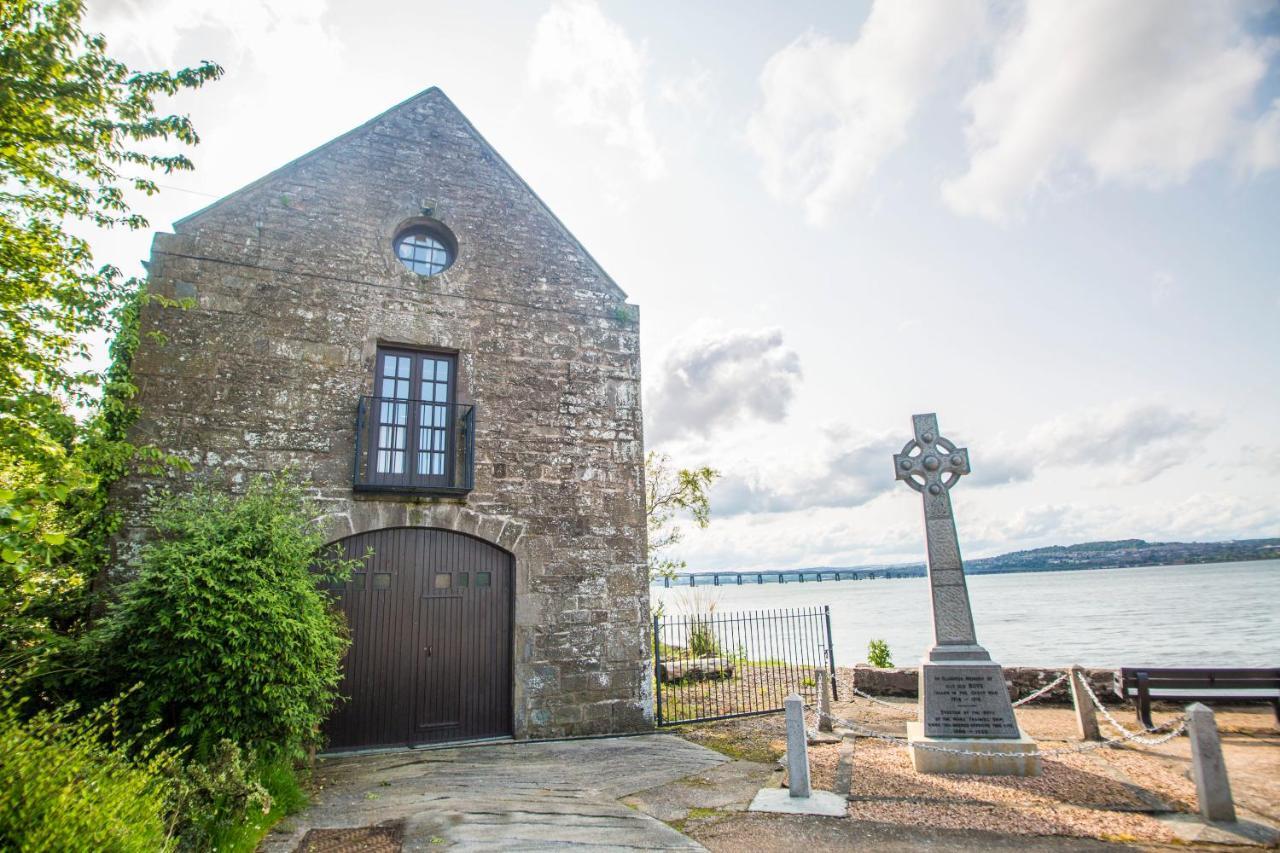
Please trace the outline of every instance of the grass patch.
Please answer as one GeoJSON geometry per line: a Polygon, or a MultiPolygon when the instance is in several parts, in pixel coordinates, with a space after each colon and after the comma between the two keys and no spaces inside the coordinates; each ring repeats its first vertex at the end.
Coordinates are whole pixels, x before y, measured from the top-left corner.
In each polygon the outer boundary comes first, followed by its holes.
{"type": "Polygon", "coordinates": [[[730,816],[730,812],[715,808],[691,807],[683,818],[668,822],[668,825],[680,832],[686,832],[691,824],[709,825],[730,816]]]}
{"type": "Polygon", "coordinates": [[[776,763],[785,752],[785,742],[769,736],[763,736],[757,731],[744,731],[719,724],[680,726],[675,732],[688,740],[714,750],[734,759],[767,764],[776,763]]]}

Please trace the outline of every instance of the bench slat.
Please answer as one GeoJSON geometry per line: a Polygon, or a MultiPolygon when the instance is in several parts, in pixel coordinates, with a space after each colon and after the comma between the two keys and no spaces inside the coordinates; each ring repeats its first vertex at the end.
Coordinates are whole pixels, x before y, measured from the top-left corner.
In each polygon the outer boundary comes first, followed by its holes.
{"type": "Polygon", "coordinates": [[[1218,678],[1267,679],[1280,679],[1280,668],[1225,668],[1221,669],[1207,668],[1163,668],[1125,667],[1120,669],[1121,676],[1125,678],[1135,678],[1138,672],[1146,672],[1150,678],[1206,678],[1210,676],[1218,678]]]}
{"type": "MultiPolygon", "coordinates": [[[[1280,699],[1280,688],[1244,688],[1227,690],[1191,688],[1157,688],[1153,687],[1148,690],[1148,695],[1152,698],[1200,698],[1217,699],[1240,698],[1267,699],[1280,699]]],[[[1131,698],[1140,695],[1137,687],[1126,687],[1126,695],[1131,698]]]]}

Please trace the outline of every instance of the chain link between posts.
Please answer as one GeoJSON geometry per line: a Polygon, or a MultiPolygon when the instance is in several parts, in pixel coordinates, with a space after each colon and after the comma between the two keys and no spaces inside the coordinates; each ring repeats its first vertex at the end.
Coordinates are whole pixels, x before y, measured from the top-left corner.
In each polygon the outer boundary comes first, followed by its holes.
{"type": "MultiPolygon", "coordinates": [[[[1085,752],[1128,742],[1149,746],[1161,745],[1181,735],[1186,729],[1187,719],[1185,714],[1160,725],[1156,730],[1173,727],[1161,736],[1152,737],[1147,734],[1129,731],[1112,715],[1099,699],[1085,677],[1080,682],[1093,705],[1121,735],[1068,747],[1030,752],[1002,753],[957,749],[922,743],[911,744],[912,748],[963,756],[1000,756],[1016,758],[1045,757],[1085,752]]],[[[856,735],[899,745],[907,743],[907,737],[871,730],[856,722],[831,714],[828,719],[834,724],[850,730],[856,735]]],[[[1017,707],[1039,698],[1071,676],[1066,671],[1049,684],[1012,704],[1017,707]]],[[[848,685],[853,693],[878,704],[902,711],[902,706],[884,701],[848,685]]],[[[820,719],[821,713],[810,704],[805,706],[820,719]]],[[[813,737],[815,728],[806,726],[807,734],[813,737]]]]}
{"type": "MultiPolygon", "coordinates": [[[[841,681],[839,687],[873,703],[913,716],[917,715],[915,710],[898,703],[889,702],[860,690],[854,684],[847,681],[841,681]]],[[[1015,708],[1039,699],[1067,680],[1070,672],[1064,672],[1057,676],[1055,680],[1024,697],[1011,703],[1015,708]]]]}

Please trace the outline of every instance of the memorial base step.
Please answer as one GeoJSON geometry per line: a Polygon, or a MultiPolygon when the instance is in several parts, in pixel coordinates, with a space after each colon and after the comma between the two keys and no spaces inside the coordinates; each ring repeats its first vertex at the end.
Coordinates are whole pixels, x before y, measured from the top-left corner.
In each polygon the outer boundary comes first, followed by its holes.
{"type": "Polygon", "coordinates": [[[921,722],[908,722],[907,726],[908,748],[916,771],[929,774],[961,774],[986,775],[1038,776],[1043,769],[1036,742],[1019,729],[1019,737],[994,739],[960,738],[933,738],[924,736],[921,722]],[[974,755],[945,752],[925,747],[933,747],[979,754],[974,755]]]}

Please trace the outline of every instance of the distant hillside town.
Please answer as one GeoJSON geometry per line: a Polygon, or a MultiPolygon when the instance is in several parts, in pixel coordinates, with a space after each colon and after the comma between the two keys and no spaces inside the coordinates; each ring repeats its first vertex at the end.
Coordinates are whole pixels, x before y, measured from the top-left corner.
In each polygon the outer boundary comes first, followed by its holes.
{"type": "MultiPolygon", "coordinates": [[[[978,574],[1104,569],[1127,567],[1235,562],[1274,559],[1280,559],[1280,537],[1205,543],[1150,542],[1140,539],[1092,542],[1065,546],[1052,546],[965,561],[966,574],[978,574]]],[[[678,584],[689,584],[687,578],[698,576],[697,584],[711,583],[715,576],[720,576],[718,583],[733,582],[740,574],[746,582],[770,583],[812,580],[856,580],[886,578],[922,577],[926,575],[925,563],[906,563],[839,567],[816,567],[741,571],[728,570],[680,573],[678,584]]]]}

